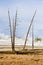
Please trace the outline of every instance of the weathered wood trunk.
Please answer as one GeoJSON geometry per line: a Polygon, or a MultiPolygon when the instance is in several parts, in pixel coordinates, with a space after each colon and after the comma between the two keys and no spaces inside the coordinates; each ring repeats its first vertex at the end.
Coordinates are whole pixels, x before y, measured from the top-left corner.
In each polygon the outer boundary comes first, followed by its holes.
{"type": "Polygon", "coordinates": [[[33,24],[32,27],[32,49],[34,49],[34,33],[33,24]]]}
{"type": "Polygon", "coordinates": [[[30,29],[32,25],[36,12],[36,10],[33,16],[29,27],[27,32],[24,45],[23,50],[25,49],[26,44],[29,32],[30,32],[30,29]]]}
{"type": "Polygon", "coordinates": [[[12,51],[14,51],[14,44],[12,40],[13,36],[12,38],[12,32],[11,21],[10,16],[10,12],[8,10],[8,15],[9,21],[10,33],[11,39],[12,51]]]}
{"type": "Polygon", "coordinates": [[[15,38],[16,28],[17,16],[17,12],[16,10],[15,21],[14,23],[14,17],[13,20],[13,38],[14,50],[15,52],[15,38]]]}

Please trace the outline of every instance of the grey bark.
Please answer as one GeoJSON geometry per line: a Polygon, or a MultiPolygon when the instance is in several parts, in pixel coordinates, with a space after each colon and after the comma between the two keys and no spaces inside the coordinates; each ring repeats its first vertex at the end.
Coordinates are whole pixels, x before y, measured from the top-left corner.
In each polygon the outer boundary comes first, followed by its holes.
{"type": "Polygon", "coordinates": [[[15,38],[16,28],[17,16],[17,12],[16,10],[15,22],[14,24],[14,17],[13,20],[13,38],[14,50],[15,52],[15,38]]]}
{"type": "Polygon", "coordinates": [[[11,41],[12,47],[12,51],[15,51],[15,38],[16,26],[17,16],[17,12],[16,10],[15,20],[15,24],[14,22],[14,18],[13,21],[13,33],[12,30],[11,23],[10,12],[8,10],[8,14],[9,22],[10,31],[11,41]]]}
{"type": "Polygon", "coordinates": [[[34,33],[33,24],[32,27],[32,49],[34,49],[34,33]]]}
{"type": "Polygon", "coordinates": [[[36,10],[33,16],[29,27],[27,32],[24,45],[23,50],[25,49],[26,44],[29,32],[30,32],[30,29],[32,25],[36,12],[36,10]]]}
{"type": "Polygon", "coordinates": [[[12,51],[14,51],[14,44],[12,40],[13,36],[12,38],[12,30],[11,23],[10,12],[8,10],[8,15],[9,21],[10,33],[11,39],[12,51]]]}

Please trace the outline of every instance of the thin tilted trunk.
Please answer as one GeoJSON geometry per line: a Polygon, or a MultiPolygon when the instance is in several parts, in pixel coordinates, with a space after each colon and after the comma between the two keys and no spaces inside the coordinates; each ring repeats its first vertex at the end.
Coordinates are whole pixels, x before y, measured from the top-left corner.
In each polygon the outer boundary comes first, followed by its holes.
{"type": "Polygon", "coordinates": [[[11,41],[12,47],[12,51],[14,51],[14,44],[12,42],[12,32],[11,21],[10,16],[10,12],[8,10],[8,14],[9,22],[10,31],[11,41]]]}
{"type": "Polygon", "coordinates": [[[34,19],[36,12],[36,10],[33,16],[29,27],[27,32],[24,45],[23,50],[25,49],[26,44],[29,32],[34,19]]]}
{"type": "Polygon", "coordinates": [[[32,27],[32,49],[34,49],[34,35],[33,24],[32,27]]]}
{"type": "Polygon", "coordinates": [[[14,17],[13,20],[13,36],[12,41],[14,49],[15,52],[15,47],[14,42],[15,44],[15,39],[14,28],[14,17]]]}
{"type": "Polygon", "coordinates": [[[13,20],[13,38],[14,50],[15,52],[15,38],[16,28],[17,16],[17,12],[16,10],[15,22],[14,21],[14,17],[13,20]]]}

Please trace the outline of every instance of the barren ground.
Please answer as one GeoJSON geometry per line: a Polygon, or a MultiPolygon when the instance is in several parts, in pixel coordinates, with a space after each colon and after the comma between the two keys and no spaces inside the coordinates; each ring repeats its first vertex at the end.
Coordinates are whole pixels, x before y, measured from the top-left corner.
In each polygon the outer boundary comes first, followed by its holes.
{"type": "MultiPolygon", "coordinates": [[[[43,49],[30,49],[29,51],[28,49],[28,54],[15,54],[11,52],[13,51],[4,51],[6,50],[2,51],[1,50],[0,51],[0,65],[43,65],[43,49]]],[[[3,50],[5,48],[1,49],[3,50]]],[[[27,51],[27,50],[26,49],[26,51],[27,51]]]]}
{"type": "Polygon", "coordinates": [[[20,54],[16,55],[18,54],[0,54],[0,65],[43,65],[43,55],[39,55],[35,54],[37,55],[31,54],[26,55],[28,54],[25,55],[23,54],[24,55],[20,54]]]}

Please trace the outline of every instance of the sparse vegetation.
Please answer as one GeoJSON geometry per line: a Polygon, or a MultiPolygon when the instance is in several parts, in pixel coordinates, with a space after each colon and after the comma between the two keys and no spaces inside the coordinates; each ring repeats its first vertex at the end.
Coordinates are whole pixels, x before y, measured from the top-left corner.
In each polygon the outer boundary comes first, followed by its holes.
{"type": "Polygon", "coordinates": [[[35,41],[37,42],[43,40],[40,38],[36,38],[35,41]]]}

